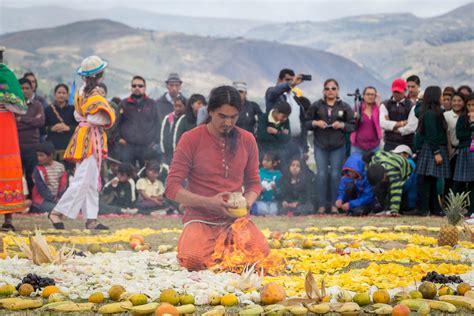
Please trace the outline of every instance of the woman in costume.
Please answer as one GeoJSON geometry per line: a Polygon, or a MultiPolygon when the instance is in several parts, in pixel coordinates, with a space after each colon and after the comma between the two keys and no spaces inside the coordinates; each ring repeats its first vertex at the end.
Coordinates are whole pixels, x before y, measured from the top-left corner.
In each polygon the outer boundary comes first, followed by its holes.
{"type": "Polygon", "coordinates": [[[48,217],[56,229],[65,229],[62,221],[65,216],[75,219],[81,210],[86,219],[86,229],[106,230],[109,228],[97,221],[99,209],[99,192],[101,188],[100,169],[102,160],[107,158],[107,137],[104,130],[112,127],[115,121],[115,113],[113,109],[105,98],[104,92],[98,85],[104,77],[104,71],[108,63],[97,56],[90,56],[83,60],[77,72],[86,84],[76,92],[74,99],[75,111],[74,115],[79,124],[65,151],[64,160],[76,161],[76,171],[69,187],[48,217]]]}
{"type": "Polygon", "coordinates": [[[1,228],[5,230],[15,230],[12,221],[12,214],[24,211],[26,207],[23,192],[22,169],[16,121],[14,113],[21,114],[25,114],[27,109],[21,87],[15,75],[3,62],[3,54],[4,48],[0,46],[0,129],[2,136],[0,139],[0,214],[4,214],[5,220],[1,228]]]}

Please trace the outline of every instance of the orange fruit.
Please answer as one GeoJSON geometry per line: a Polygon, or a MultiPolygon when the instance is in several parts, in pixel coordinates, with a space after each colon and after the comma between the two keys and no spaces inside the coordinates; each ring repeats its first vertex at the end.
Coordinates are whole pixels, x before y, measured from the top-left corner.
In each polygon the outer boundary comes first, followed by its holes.
{"type": "Polygon", "coordinates": [[[273,282],[266,284],[262,289],[260,293],[260,295],[262,304],[268,305],[275,304],[282,301],[286,299],[286,292],[284,288],[280,285],[274,282],[273,282]]]}
{"type": "Polygon", "coordinates": [[[373,293],[372,299],[374,303],[378,303],[389,304],[390,300],[390,295],[388,291],[386,290],[378,290],[373,293]]]}
{"type": "Polygon", "coordinates": [[[142,235],[136,234],[132,234],[129,239],[131,241],[136,240],[140,242],[140,244],[144,244],[145,242],[144,237],[142,235]]]}
{"type": "Polygon", "coordinates": [[[113,285],[109,290],[108,292],[110,299],[115,301],[119,301],[121,295],[125,292],[126,292],[125,288],[119,285],[113,285]]]}
{"type": "Polygon", "coordinates": [[[457,291],[458,295],[464,295],[467,291],[471,290],[471,286],[467,283],[463,282],[464,283],[460,283],[457,287],[457,291]]]}
{"type": "Polygon", "coordinates": [[[27,283],[25,283],[21,285],[18,291],[21,296],[30,296],[34,291],[34,289],[32,285],[27,283]]]}
{"type": "Polygon", "coordinates": [[[101,292],[95,292],[90,295],[87,302],[94,303],[98,304],[103,303],[104,299],[104,294],[101,292]]]}
{"type": "Polygon", "coordinates": [[[43,289],[42,294],[43,298],[48,298],[51,294],[55,293],[59,293],[61,291],[57,287],[53,285],[48,285],[50,286],[47,286],[43,289]]]}
{"type": "Polygon", "coordinates": [[[407,306],[402,304],[397,304],[399,305],[394,306],[392,310],[392,316],[409,316],[410,314],[410,310],[407,306]]]}
{"type": "Polygon", "coordinates": [[[168,303],[162,303],[155,311],[155,316],[161,316],[166,315],[175,316],[179,316],[179,313],[176,307],[168,303]]]}

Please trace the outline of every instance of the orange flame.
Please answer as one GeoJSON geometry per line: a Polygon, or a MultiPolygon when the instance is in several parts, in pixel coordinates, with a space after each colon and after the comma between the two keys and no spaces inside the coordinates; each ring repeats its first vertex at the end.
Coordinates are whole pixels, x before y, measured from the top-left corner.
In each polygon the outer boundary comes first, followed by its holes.
{"type": "Polygon", "coordinates": [[[244,217],[236,220],[231,226],[227,234],[222,234],[218,237],[212,258],[208,265],[209,269],[220,271],[228,271],[237,273],[241,273],[247,265],[256,263],[256,271],[263,269],[264,273],[268,275],[277,275],[284,270],[285,265],[285,261],[283,257],[275,253],[264,253],[259,245],[255,240],[251,234],[251,230],[246,226],[250,224],[249,218],[244,217]]]}

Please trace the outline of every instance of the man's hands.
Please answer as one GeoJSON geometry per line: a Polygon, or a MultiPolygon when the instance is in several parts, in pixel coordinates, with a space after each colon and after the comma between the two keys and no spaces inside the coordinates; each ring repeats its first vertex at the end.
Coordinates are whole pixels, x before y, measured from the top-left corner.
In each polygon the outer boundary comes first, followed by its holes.
{"type": "Polygon", "coordinates": [[[218,212],[228,214],[226,215],[231,216],[229,212],[228,213],[228,208],[232,208],[234,206],[230,204],[227,201],[231,193],[229,192],[223,192],[207,198],[207,203],[206,207],[215,211],[218,212]]]}
{"type": "Polygon", "coordinates": [[[320,129],[325,129],[327,127],[327,123],[325,121],[321,120],[313,120],[312,122],[312,126],[315,127],[322,128],[320,129]]]}
{"type": "Polygon", "coordinates": [[[299,75],[295,76],[293,80],[290,84],[290,87],[293,88],[300,84],[303,80],[302,81],[302,76],[300,73],[299,75]]]}
{"type": "Polygon", "coordinates": [[[58,123],[51,127],[51,131],[56,132],[66,132],[70,131],[70,127],[67,125],[63,123],[58,123]]]}

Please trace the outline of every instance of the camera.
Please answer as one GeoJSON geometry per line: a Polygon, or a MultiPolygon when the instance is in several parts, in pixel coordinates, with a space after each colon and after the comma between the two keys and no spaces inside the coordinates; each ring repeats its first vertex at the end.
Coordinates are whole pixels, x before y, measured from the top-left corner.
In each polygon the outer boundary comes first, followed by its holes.
{"type": "Polygon", "coordinates": [[[312,79],[312,75],[306,74],[302,74],[301,77],[302,81],[311,81],[312,79]]]}

